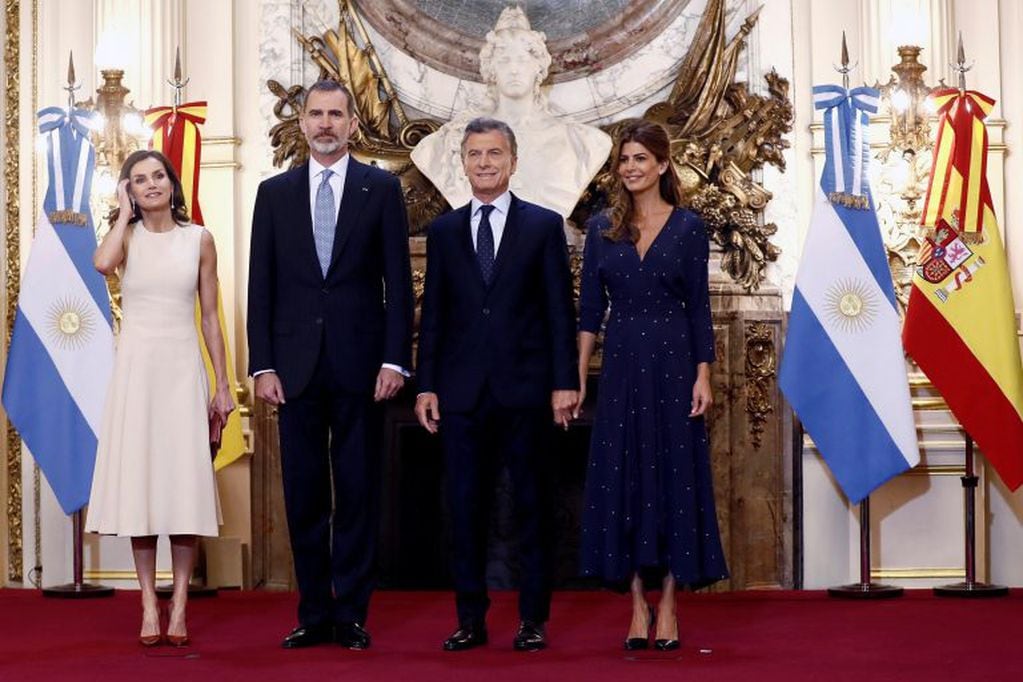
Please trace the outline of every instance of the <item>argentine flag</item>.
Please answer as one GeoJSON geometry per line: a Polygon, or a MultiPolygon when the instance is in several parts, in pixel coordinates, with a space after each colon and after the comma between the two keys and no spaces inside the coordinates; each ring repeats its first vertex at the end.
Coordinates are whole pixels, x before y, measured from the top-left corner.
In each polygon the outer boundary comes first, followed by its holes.
{"type": "Polygon", "coordinates": [[[848,498],[857,503],[886,481],[919,463],[919,453],[900,334],[900,322],[886,254],[866,177],[868,113],[877,111],[878,91],[868,88],[845,89],[829,85],[814,87],[815,108],[824,109],[826,161],[800,263],[780,373],[780,386],[848,498]]]}
{"type": "Polygon", "coordinates": [[[1,398],[10,419],[40,467],[65,513],[72,514],[88,502],[102,413],[113,362],[113,340],[109,302],[104,278],[92,267],[96,241],[89,200],[95,152],[88,138],[90,112],[52,107],[39,112],[40,132],[46,137],[49,184],[22,281],[1,398]]]}

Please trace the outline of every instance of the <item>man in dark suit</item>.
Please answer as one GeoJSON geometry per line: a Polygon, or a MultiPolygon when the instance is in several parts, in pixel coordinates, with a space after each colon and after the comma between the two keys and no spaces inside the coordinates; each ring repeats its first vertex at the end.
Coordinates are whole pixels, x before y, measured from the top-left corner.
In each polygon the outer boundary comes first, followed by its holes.
{"type": "Polygon", "coordinates": [[[279,427],[285,503],[300,599],[298,610],[299,626],[282,641],[286,649],[335,641],[353,650],[369,647],[370,637],[364,628],[372,585],[378,518],[380,435],[383,428],[381,402],[394,396],[402,386],[410,363],[413,308],[405,206],[398,179],[388,173],[358,162],[348,154],[348,143],[358,124],[350,91],[334,81],[320,81],[309,88],[299,122],[310,147],[310,162],[260,183],[255,205],[251,241],[248,305],[248,343],[256,396],[279,407],[279,427]]]}
{"type": "Polygon", "coordinates": [[[507,190],[516,166],[516,144],[513,130],[500,120],[477,118],[467,125],[461,150],[464,169],[474,194],[470,204],[441,216],[430,226],[427,244],[427,270],[419,336],[417,418],[428,431],[441,434],[452,527],[458,629],[442,644],[445,650],[464,650],[487,643],[485,616],[489,603],[485,580],[487,531],[497,474],[503,463],[509,468],[520,534],[521,578],[519,606],[521,622],[513,644],[519,651],[544,649],[551,594],[552,456],[547,450],[552,418],[567,428],[578,394],[574,312],[570,272],[562,219],[557,213],[518,199],[507,190]]]}

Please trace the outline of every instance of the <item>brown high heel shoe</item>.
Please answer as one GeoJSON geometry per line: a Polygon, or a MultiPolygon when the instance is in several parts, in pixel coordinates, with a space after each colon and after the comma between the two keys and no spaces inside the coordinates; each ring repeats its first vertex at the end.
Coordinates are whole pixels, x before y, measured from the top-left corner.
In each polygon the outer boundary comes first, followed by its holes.
{"type": "Polygon", "coordinates": [[[144,647],[152,647],[158,645],[162,639],[161,635],[157,634],[155,635],[140,635],[138,639],[140,644],[144,647]]]}
{"type": "Polygon", "coordinates": [[[149,635],[144,635],[140,634],[138,638],[140,644],[144,647],[152,647],[158,645],[162,640],[162,636],[160,633],[160,619],[159,612],[158,610],[157,630],[158,630],[157,634],[149,635]]]}
{"type": "Polygon", "coordinates": [[[169,644],[174,647],[187,647],[190,643],[190,639],[188,635],[173,635],[167,634],[166,638],[169,644]]]}
{"type": "MultiPolygon", "coordinates": [[[[190,639],[187,634],[181,635],[173,635],[168,632],[165,637],[169,645],[178,648],[188,646],[190,643],[190,639]]],[[[168,622],[168,631],[170,627],[171,612],[173,609],[173,604],[167,608],[168,622]]]]}

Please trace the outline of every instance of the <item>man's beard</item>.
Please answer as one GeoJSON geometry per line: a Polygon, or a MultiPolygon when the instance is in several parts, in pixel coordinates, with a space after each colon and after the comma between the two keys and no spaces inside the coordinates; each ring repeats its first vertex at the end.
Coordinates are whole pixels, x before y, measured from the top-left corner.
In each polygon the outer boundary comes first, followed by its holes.
{"type": "Polygon", "coordinates": [[[339,150],[341,147],[341,142],[336,138],[315,138],[310,141],[310,146],[318,153],[327,155],[332,154],[339,150]]]}

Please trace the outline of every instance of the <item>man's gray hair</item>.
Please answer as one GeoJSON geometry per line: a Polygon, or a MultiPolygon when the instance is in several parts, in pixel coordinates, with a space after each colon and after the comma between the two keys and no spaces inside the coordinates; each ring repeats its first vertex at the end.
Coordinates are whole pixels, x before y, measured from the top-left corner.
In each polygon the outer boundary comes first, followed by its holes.
{"type": "Polygon", "coordinates": [[[352,93],[344,84],[334,80],[328,79],[323,79],[312,84],[307,90],[303,98],[302,105],[302,111],[304,112],[310,94],[315,91],[324,92],[340,92],[344,94],[347,103],[346,112],[350,118],[354,113],[354,99],[352,93]]]}
{"type": "Polygon", "coordinates": [[[499,131],[504,134],[509,143],[512,156],[517,158],[517,143],[515,135],[511,127],[506,123],[498,119],[483,117],[478,117],[469,121],[464,132],[461,144],[461,153],[464,157],[466,144],[470,135],[485,133],[493,131],[499,131]]]}

